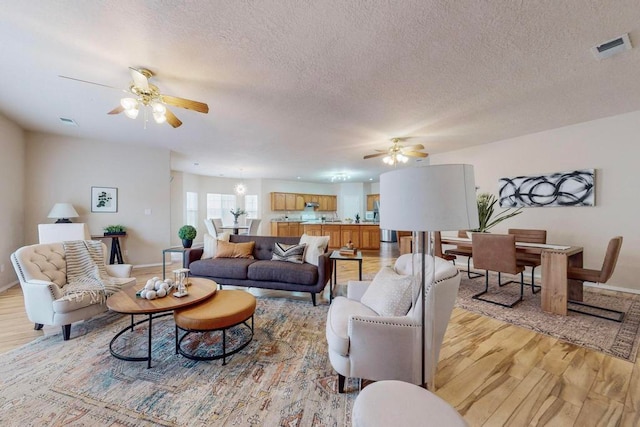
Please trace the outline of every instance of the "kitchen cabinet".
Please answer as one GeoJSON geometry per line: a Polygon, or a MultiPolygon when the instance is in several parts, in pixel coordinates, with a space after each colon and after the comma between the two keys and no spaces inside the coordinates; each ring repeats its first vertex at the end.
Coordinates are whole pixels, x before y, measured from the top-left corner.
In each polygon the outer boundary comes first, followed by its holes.
{"type": "Polygon", "coordinates": [[[296,222],[272,222],[271,235],[279,237],[300,237],[302,233],[300,223],[296,222]]]}
{"type": "Polygon", "coordinates": [[[364,225],[360,227],[361,229],[361,249],[380,249],[380,230],[379,226],[375,225],[364,225]]]}
{"type": "Polygon", "coordinates": [[[323,211],[337,211],[337,196],[333,195],[318,195],[276,192],[271,192],[271,211],[301,211],[305,209],[305,203],[311,202],[318,203],[318,210],[323,211]]]}
{"type": "Polygon", "coordinates": [[[322,236],[322,225],[318,224],[305,224],[307,225],[302,225],[303,229],[303,233],[308,235],[311,236],[322,236]]]}
{"type": "Polygon", "coordinates": [[[285,193],[277,193],[273,192],[272,194],[271,192],[271,202],[272,210],[276,211],[279,210],[286,210],[286,204],[285,193]]]}
{"type": "Polygon", "coordinates": [[[333,248],[338,248],[342,246],[341,241],[341,224],[322,224],[322,236],[330,236],[329,246],[333,248]]]}
{"type": "Polygon", "coordinates": [[[368,194],[367,197],[367,210],[372,212],[375,208],[375,201],[379,202],[380,198],[380,194],[368,194]]]}
{"type": "Polygon", "coordinates": [[[356,248],[362,248],[361,243],[361,229],[360,231],[361,226],[357,225],[341,225],[341,246],[346,246],[350,240],[356,248]]]}

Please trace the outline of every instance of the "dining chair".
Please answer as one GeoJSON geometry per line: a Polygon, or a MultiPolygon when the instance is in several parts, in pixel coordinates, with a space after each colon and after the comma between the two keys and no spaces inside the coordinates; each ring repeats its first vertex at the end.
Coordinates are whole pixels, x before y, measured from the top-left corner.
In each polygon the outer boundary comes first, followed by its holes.
{"type": "MultiPolygon", "coordinates": [[[[599,270],[588,269],[580,267],[568,267],[567,274],[568,279],[582,282],[583,286],[585,281],[590,282],[604,284],[609,280],[613,273],[620,253],[623,237],[617,236],[610,240],[607,249],[601,269],[599,270]]],[[[589,304],[583,302],[569,299],[568,303],[585,307],[596,309],[615,314],[617,317],[608,317],[589,311],[583,311],[568,307],[568,310],[588,315],[618,322],[622,322],[625,316],[624,312],[589,304]]]]}
{"type": "Polygon", "coordinates": [[[474,261],[474,268],[485,269],[485,290],[474,295],[472,298],[506,307],[511,308],[523,300],[524,292],[524,266],[517,264],[516,255],[515,236],[507,234],[477,233],[472,233],[472,254],[474,261]],[[520,274],[520,297],[511,303],[504,303],[483,298],[481,297],[489,292],[489,271],[494,271],[498,273],[498,283],[500,283],[501,273],[516,274],[520,274]]]}
{"type": "Polygon", "coordinates": [[[248,235],[257,235],[258,228],[261,222],[261,219],[249,219],[248,222],[249,222],[248,227],[249,227],[246,233],[248,235]]]}
{"type": "Polygon", "coordinates": [[[452,261],[455,266],[456,255],[451,254],[447,254],[442,252],[441,231],[434,231],[434,255],[448,261],[452,261]]]}
{"type": "Polygon", "coordinates": [[[212,221],[216,232],[216,236],[222,233],[223,231],[223,226],[222,219],[220,218],[213,218],[212,221]]]}
{"type": "MultiPolygon", "coordinates": [[[[516,242],[546,244],[547,233],[546,230],[534,229],[508,229],[508,234],[512,234],[516,236],[516,242]]],[[[517,253],[516,256],[517,263],[526,267],[531,267],[531,280],[530,284],[532,288],[532,292],[536,293],[540,291],[540,286],[535,284],[534,278],[535,268],[541,265],[541,257],[539,254],[517,253]]]]}
{"type": "MultiPolygon", "coordinates": [[[[470,263],[472,256],[472,248],[456,245],[455,248],[445,250],[444,254],[452,256],[463,256],[467,258],[467,268],[466,272],[469,279],[479,278],[483,276],[483,274],[470,271],[470,263]]],[[[466,230],[458,230],[458,238],[468,238],[466,230]]],[[[474,266],[475,268],[475,261],[474,266]]]]}

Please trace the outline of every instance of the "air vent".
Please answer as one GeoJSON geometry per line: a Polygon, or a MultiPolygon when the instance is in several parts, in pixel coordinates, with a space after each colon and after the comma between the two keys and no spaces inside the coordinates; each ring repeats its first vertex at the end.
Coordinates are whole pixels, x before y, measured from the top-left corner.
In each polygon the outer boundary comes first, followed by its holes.
{"type": "Polygon", "coordinates": [[[72,119],[60,117],[61,118],[59,118],[62,123],[68,126],[78,127],[77,123],[72,119]]]}
{"type": "Polygon", "coordinates": [[[630,50],[632,46],[627,32],[621,36],[603,43],[599,45],[592,47],[591,50],[596,59],[601,60],[622,52],[625,50],[630,50]]]}

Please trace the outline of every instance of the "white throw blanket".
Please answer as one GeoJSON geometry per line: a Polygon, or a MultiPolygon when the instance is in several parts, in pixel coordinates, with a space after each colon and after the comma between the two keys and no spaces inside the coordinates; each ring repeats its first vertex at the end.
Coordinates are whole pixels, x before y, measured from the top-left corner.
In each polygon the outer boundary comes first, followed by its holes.
{"type": "Polygon", "coordinates": [[[98,241],[84,240],[77,241],[67,241],[63,242],[65,252],[66,264],[67,284],[63,289],[65,297],[81,300],[86,297],[90,297],[92,303],[100,303],[105,301],[107,297],[120,290],[121,285],[107,274],[104,262],[102,243],[98,241]]]}

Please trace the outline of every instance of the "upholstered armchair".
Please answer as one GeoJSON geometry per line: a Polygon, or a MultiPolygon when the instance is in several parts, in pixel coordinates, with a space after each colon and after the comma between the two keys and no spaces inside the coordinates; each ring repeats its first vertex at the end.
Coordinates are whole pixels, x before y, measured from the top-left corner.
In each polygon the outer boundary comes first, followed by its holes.
{"type": "MultiPolygon", "coordinates": [[[[367,292],[370,286],[374,286],[379,279],[389,281],[382,286],[402,281],[402,278],[393,277],[393,272],[400,276],[412,274],[412,254],[405,254],[398,258],[391,272],[380,271],[372,282],[349,281],[346,297],[335,297],[328,311],[326,326],[326,334],[330,363],[338,374],[338,392],[344,392],[345,377],[363,378],[370,380],[399,380],[421,385],[422,379],[421,359],[422,307],[417,282],[412,275],[409,305],[401,314],[390,315],[386,314],[387,309],[380,310],[379,304],[373,304],[367,292]]],[[[454,265],[440,258],[435,258],[435,286],[436,310],[434,318],[435,324],[435,360],[427,357],[425,369],[428,373],[432,363],[437,363],[441,346],[456,298],[460,281],[460,274],[454,265]]],[[[426,277],[431,278],[432,260],[427,257],[426,277]]],[[[425,339],[427,347],[426,352],[427,356],[431,354],[430,341],[425,339]]],[[[396,297],[392,295],[382,303],[387,304],[396,297]]],[[[431,298],[434,292],[430,291],[426,298],[431,298]]],[[[413,254],[414,260],[419,261],[420,257],[413,254]]],[[[419,268],[418,261],[415,269],[419,268]]]]}
{"type": "MultiPolygon", "coordinates": [[[[104,302],[94,301],[90,298],[71,298],[65,295],[64,288],[67,282],[65,253],[63,243],[38,244],[22,247],[11,255],[11,260],[23,291],[26,312],[29,320],[35,323],[35,329],[39,330],[45,325],[62,326],[63,337],[66,341],[70,338],[71,324],[77,321],[89,319],[93,316],[109,310],[104,302]]],[[[113,278],[115,282],[122,286],[132,285],[136,283],[135,278],[131,278],[132,264],[118,264],[110,265],[105,263],[107,274],[113,278]]],[[[105,260],[108,254],[106,245],[102,244],[105,260]]]]}

